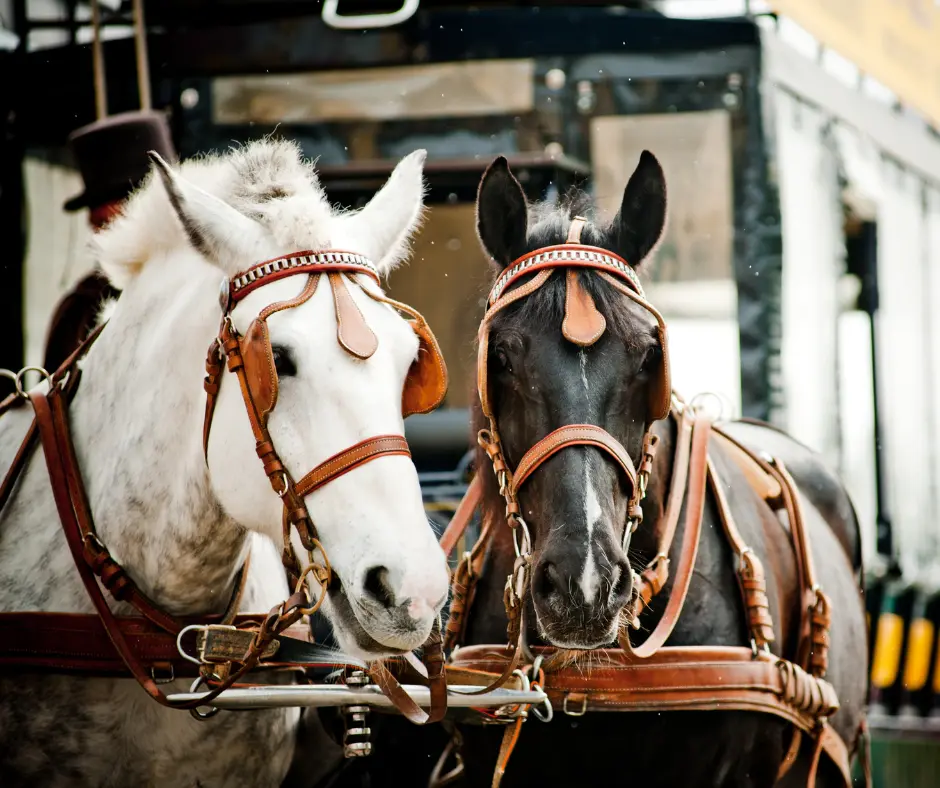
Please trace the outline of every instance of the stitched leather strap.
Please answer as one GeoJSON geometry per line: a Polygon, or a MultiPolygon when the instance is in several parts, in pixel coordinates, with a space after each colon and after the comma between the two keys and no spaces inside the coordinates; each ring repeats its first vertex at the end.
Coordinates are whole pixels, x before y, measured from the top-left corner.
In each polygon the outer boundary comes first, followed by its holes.
{"type": "MultiPolygon", "coordinates": [[[[828,755],[843,775],[845,788],[851,788],[848,748],[827,723],[820,725],[817,713],[832,714],[838,707],[838,699],[831,685],[804,672],[798,666],[767,654],[755,658],[750,648],[690,646],[664,648],[649,659],[639,660],[621,650],[600,649],[589,652],[577,665],[550,666],[558,650],[550,647],[535,647],[533,651],[545,659],[544,679],[540,683],[556,709],[568,706],[585,711],[629,711],[712,710],[716,709],[758,711],[790,721],[828,755]]],[[[475,645],[462,647],[452,658],[457,681],[468,671],[475,671],[485,677],[496,675],[509,657],[508,649],[489,645],[475,645]]]]}
{"type": "Polygon", "coordinates": [[[439,541],[441,548],[448,557],[468,527],[476,510],[479,506],[482,496],[482,490],[479,476],[474,476],[469,485],[458,507],[446,528],[439,541]]]}
{"type": "MultiPolygon", "coordinates": [[[[0,613],[0,666],[7,669],[26,669],[126,678],[132,676],[99,617],[93,614],[30,612],[26,613],[0,613]]],[[[133,651],[136,658],[148,674],[172,672],[176,677],[192,677],[199,674],[199,667],[184,658],[177,651],[177,636],[159,628],[141,616],[117,616],[116,626],[133,651]]],[[[276,638],[276,651],[262,660],[265,666],[326,664],[322,652],[309,652],[309,627],[295,624],[276,638]],[[317,656],[316,663],[297,657],[317,656]]],[[[241,614],[228,621],[251,639],[253,633],[243,628],[256,628],[263,623],[266,614],[241,614]]],[[[223,616],[181,618],[182,625],[208,625],[225,623],[223,616]]],[[[196,654],[196,632],[192,631],[183,636],[183,645],[189,654],[196,654]]]]}
{"type": "Polygon", "coordinates": [[[520,461],[513,475],[511,484],[513,492],[517,494],[522,485],[540,465],[560,450],[575,445],[593,446],[607,452],[617,463],[630,483],[631,493],[636,487],[636,472],[632,461],[623,446],[607,432],[601,428],[590,424],[565,425],[553,431],[527,451],[520,461]]]}
{"type": "Polygon", "coordinates": [[[638,617],[653,598],[661,591],[669,577],[669,555],[677,528],[685,493],[688,476],[693,419],[691,410],[685,407],[677,418],[678,426],[670,486],[656,555],[647,565],[636,582],[636,598],[633,612],[634,620],[638,617]]]}
{"type": "Polygon", "coordinates": [[[396,455],[411,456],[408,444],[404,437],[395,435],[384,435],[367,439],[331,457],[316,467],[296,483],[295,488],[298,496],[304,497],[334,479],[366,463],[385,455],[396,455]]]}
{"type": "Polygon", "coordinates": [[[439,722],[447,712],[447,689],[440,623],[439,618],[433,626],[431,634],[424,646],[424,663],[427,669],[430,694],[430,707],[428,712],[424,711],[407,693],[385,665],[380,662],[373,663],[369,672],[371,678],[394,704],[400,713],[415,724],[421,725],[439,722]]]}
{"type": "Polygon", "coordinates": [[[680,556],[673,587],[663,615],[653,631],[641,646],[634,648],[630,641],[628,629],[622,627],[619,641],[624,651],[638,659],[646,659],[657,653],[667,640],[679,618],[687,595],[697,555],[703,516],[706,487],[708,442],[711,422],[704,416],[695,416],[693,427],[685,526],[680,556]]]}
{"type": "MultiPolygon", "coordinates": [[[[48,396],[38,395],[31,397],[42,436],[44,450],[50,441],[54,441],[57,449],[56,457],[66,491],[71,516],[63,519],[60,507],[60,519],[72,546],[79,549],[83,563],[100,579],[115,600],[128,602],[140,613],[156,625],[169,632],[178,633],[182,627],[177,619],[161,610],[143,593],[110,554],[95,532],[94,524],[71,437],[65,399],[58,389],[53,389],[48,396]]],[[[47,466],[51,460],[47,451],[47,466]]]]}
{"type": "Polygon", "coordinates": [[[770,614],[764,570],[760,560],[745,543],[736,525],[721,481],[713,462],[709,458],[708,463],[710,486],[717,505],[720,520],[728,540],[737,557],[739,563],[737,575],[751,638],[756,648],[765,648],[775,641],[772,618],[770,614]]]}
{"type": "Polygon", "coordinates": [[[508,762],[517,743],[521,732],[522,725],[526,719],[520,717],[507,726],[504,732],[499,751],[492,781],[491,788],[499,788],[508,765],[508,762]]]}

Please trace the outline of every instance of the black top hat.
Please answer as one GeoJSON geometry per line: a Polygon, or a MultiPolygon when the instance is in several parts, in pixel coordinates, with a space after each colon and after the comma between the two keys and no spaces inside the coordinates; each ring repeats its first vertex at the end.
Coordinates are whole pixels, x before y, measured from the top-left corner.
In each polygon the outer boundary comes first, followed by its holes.
{"type": "Polygon", "coordinates": [[[162,112],[136,111],[113,115],[78,129],[69,136],[69,143],[85,185],[85,191],[64,203],[65,211],[76,211],[86,207],[92,208],[127,197],[139,184],[150,170],[151,163],[147,153],[153,149],[172,164],[177,158],[166,117],[162,112]]]}

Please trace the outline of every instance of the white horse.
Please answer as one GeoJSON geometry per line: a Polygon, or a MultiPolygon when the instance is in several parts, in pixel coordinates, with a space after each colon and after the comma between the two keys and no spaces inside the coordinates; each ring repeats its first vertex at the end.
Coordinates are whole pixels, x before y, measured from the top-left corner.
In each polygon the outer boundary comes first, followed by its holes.
{"type": "MultiPolygon", "coordinates": [[[[94,251],[104,271],[122,292],[101,335],[82,363],[82,381],[70,409],[73,436],[98,535],[141,590],[171,615],[222,613],[250,546],[252,559],[241,611],[268,611],[290,593],[279,557],[282,504],[263,473],[236,376],[224,372],[206,459],[202,445],[204,360],[220,322],[219,282],[259,262],[302,250],[340,249],[367,256],[384,275],[403,259],[422,214],[424,150],[401,160],[384,188],[359,212],[332,211],[313,170],[292,143],[263,140],[218,157],[190,161],[158,178],[152,174],[113,224],[96,238],[94,251]]],[[[222,713],[205,722],[153,702],[134,680],[57,675],[0,675],[0,784],[7,786],[278,786],[294,751],[298,709],[222,713]]],[[[407,456],[382,456],[312,492],[305,500],[337,579],[322,606],[344,651],[371,659],[416,648],[426,640],[447,594],[446,561],[426,520],[415,467],[407,456]]],[[[402,392],[407,373],[418,351],[418,340],[405,319],[353,286],[349,292],[379,340],[375,354],[363,362],[339,346],[335,312],[326,279],[306,304],[270,316],[269,326],[280,378],[280,394],[268,426],[281,458],[294,478],[366,437],[403,433],[402,392]]],[[[41,449],[36,448],[0,521],[0,611],[94,612],[63,537],[41,449]]],[[[261,286],[237,305],[231,317],[241,333],[266,305],[295,296],[307,277],[297,275],[261,286]]],[[[27,405],[0,418],[0,476],[5,473],[33,415],[27,405]]],[[[176,681],[167,691],[188,691],[190,681],[176,681]]],[[[122,616],[135,611],[108,598],[122,616]]],[[[378,287],[360,274],[361,287],[378,287]]]]}

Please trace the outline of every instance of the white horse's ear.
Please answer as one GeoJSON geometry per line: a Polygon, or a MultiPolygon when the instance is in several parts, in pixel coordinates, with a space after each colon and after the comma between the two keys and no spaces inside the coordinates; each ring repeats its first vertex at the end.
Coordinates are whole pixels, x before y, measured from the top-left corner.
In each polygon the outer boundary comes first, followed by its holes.
{"type": "Polygon", "coordinates": [[[194,248],[225,270],[234,266],[239,269],[246,258],[251,259],[262,258],[270,242],[262,225],[229,205],[178,175],[157,152],[151,150],[148,155],[159,173],[172,205],[194,248]]]}
{"type": "Polygon", "coordinates": [[[427,154],[426,150],[420,149],[403,158],[395,168],[386,183],[360,211],[340,218],[341,222],[347,225],[342,233],[356,239],[359,247],[367,249],[382,275],[394,269],[408,254],[411,235],[419,226],[423,217],[425,186],[423,175],[423,167],[427,154]]]}

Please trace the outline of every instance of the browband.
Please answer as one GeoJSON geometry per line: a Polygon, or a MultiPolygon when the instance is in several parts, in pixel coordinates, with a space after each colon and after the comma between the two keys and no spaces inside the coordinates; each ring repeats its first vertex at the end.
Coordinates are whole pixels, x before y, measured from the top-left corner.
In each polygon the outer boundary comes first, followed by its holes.
{"type": "Polygon", "coordinates": [[[606,271],[615,275],[624,280],[640,297],[645,299],[645,295],[638,276],[630,265],[622,258],[604,249],[577,243],[568,243],[560,245],[545,247],[518,258],[496,280],[488,298],[488,303],[491,307],[515,279],[542,269],[561,267],[580,267],[606,271]]]}
{"type": "Polygon", "coordinates": [[[289,276],[302,273],[312,274],[326,272],[362,273],[370,276],[376,283],[380,284],[379,274],[374,264],[366,257],[357,253],[336,251],[317,253],[309,251],[303,251],[283,256],[259,263],[229,279],[223,280],[220,292],[220,305],[224,311],[259,287],[289,276]]]}

